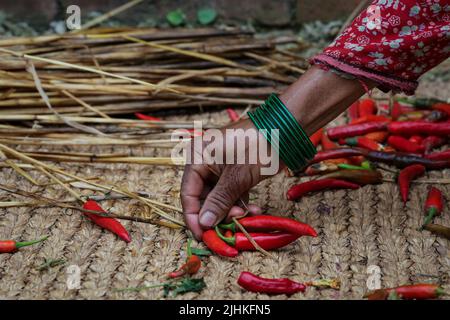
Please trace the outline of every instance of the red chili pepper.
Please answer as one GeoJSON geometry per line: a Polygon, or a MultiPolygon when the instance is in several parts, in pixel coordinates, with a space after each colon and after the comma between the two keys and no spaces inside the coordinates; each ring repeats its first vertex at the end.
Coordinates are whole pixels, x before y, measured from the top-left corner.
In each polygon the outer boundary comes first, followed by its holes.
{"type": "Polygon", "coordinates": [[[361,150],[350,148],[338,148],[334,149],[323,151],[318,152],[311,161],[310,164],[315,163],[323,161],[332,159],[347,158],[364,155],[361,151],[361,150]]]}
{"type": "Polygon", "coordinates": [[[387,143],[398,151],[421,154],[425,152],[425,147],[422,145],[412,142],[409,140],[400,136],[389,136],[387,143]]]}
{"type": "Polygon", "coordinates": [[[394,288],[380,289],[370,292],[365,296],[370,300],[386,300],[391,293],[395,293],[402,299],[417,299],[421,300],[426,299],[434,299],[440,296],[445,294],[445,290],[437,284],[416,284],[412,285],[407,285],[401,286],[394,288]]]}
{"type": "Polygon", "coordinates": [[[418,135],[414,135],[409,138],[409,139],[410,142],[421,145],[424,139],[422,136],[418,135]]]}
{"type": "MultiPolygon", "coordinates": [[[[249,233],[253,239],[259,246],[265,250],[272,250],[276,249],[281,248],[291,243],[296,240],[300,236],[292,234],[283,232],[278,232],[276,233],[249,233]]],[[[254,246],[244,234],[240,232],[235,233],[233,237],[225,237],[220,234],[219,230],[216,231],[221,239],[238,250],[239,251],[252,251],[257,249],[254,246]]]]}
{"type": "Polygon", "coordinates": [[[335,179],[321,179],[319,180],[314,180],[298,184],[293,186],[288,190],[287,195],[287,200],[296,200],[308,193],[313,192],[331,189],[358,189],[360,186],[357,184],[352,183],[347,181],[335,179]]]}
{"type": "Polygon", "coordinates": [[[340,179],[352,182],[361,185],[373,184],[377,184],[382,182],[382,176],[380,172],[375,170],[359,169],[344,169],[346,170],[341,170],[324,175],[323,177],[329,179],[340,179]]]}
{"type": "Polygon", "coordinates": [[[355,119],[359,117],[359,100],[356,100],[348,109],[348,115],[351,120],[355,119]]]}
{"type": "Polygon", "coordinates": [[[432,109],[442,111],[446,113],[450,118],[450,104],[446,103],[437,103],[432,105],[432,109]]]}
{"type": "Polygon", "coordinates": [[[394,102],[393,107],[392,105],[391,115],[393,120],[397,120],[403,113],[403,110],[401,104],[397,103],[399,102],[394,102]]]}
{"type": "Polygon", "coordinates": [[[372,132],[365,135],[364,135],[365,137],[377,142],[382,143],[386,140],[389,135],[390,134],[386,131],[375,131],[377,132],[372,132]]]}
{"type": "Polygon", "coordinates": [[[162,121],[162,119],[160,118],[147,115],[140,113],[135,113],[135,116],[140,119],[142,120],[153,121],[162,121]]]}
{"type": "Polygon", "coordinates": [[[338,147],[338,145],[330,140],[326,131],[322,136],[321,141],[322,150],[327,150],[334,149],[338,147]]]}
{"type": "Polygon", "coordinates": [[[362,117],[375,114],[377,110],[376,104],[374,100],[369,98],[367,98],[360,100],[360,101],[358,109],[359,110],[358,115],[359,113],[359,117],[362,117]]]}
{"type": "Polygon", "coordinates": [[[400,171],[398,178],[399,187],[402,199],[404,203],[406,203],[408,199],[409,189],[411,181],[421,176],[425,173],[425,167],[422,165],[418,164],[414,164],[405,168],[400,171]]]}
{"type": "Polygon", "coordinates": [[[315,133],[309,137],[312,143],[315,147],[317,147],[321,141],[324,129],[322,128],[318,130],[315,133]]]}
{"type": "Polygon", "coordinates": [[[436,152],[425,155],[426,158],[431,160],[438,161],[450,161],[450,149],[445,150],[440,152],[436,152]]]}
{"type": "Polygon", "coordinates": [[[237,112],[234,109],[228,108],[226,110],[231,121],[231,122],[235,122],[239,121],[240,117],[237,112]]]}
{"type": "Polygon", "coordinates": [[[202,238],[203,241],[210,250],[221,256],[228,257],[235,257],[238,255],[238,251],[234,248],[230,246],[222,240],[219,237],[215,230],[211,229],[204,232],[202,238]]]}
{"type": "MultiPolygon", "coordinates": [[[[93,213],[83,212],[86,217],[87,217],[96,224],[103,228],[108,230],[115,234],[120,238],[126,242],[131,242],[131,237],[127,231],[119,221],[113,218],[101,216],[93,213]]],[[[97,202],[92,200],[87,200],[83,205],[83,209],[100,212],[101,213],[106,213],[97,202]]]]}
{"type": "Polygon", "coordinates": [[[370,122],[388,122],[392,120],[390,118],[383,115],[376,115],[370,114],[372,115],[368,115],[360,117],[351,121],[350,124],[360,124],[370,122]]]}
{"type": "Polygon", "coordinates": [[[181,266],[180,269],[174,272],[169,273],[168,277],[173,278],[175,278],[183,276],[187,274],[191,275],[197,273],[201,266],[201,261],[199,257],[195,255],[191,255],[187,260],[186,263],[181,266]]]}
{"type": "Polygon", "coordinates": [[[360,137],[352,137],[344,139],[339,139],[339,143],[343,145],[346,144],[350,146],[356,146],[370,150],[380,151],[384,150],[384,147],[380,144],[364,136],[360,137]]]}
{"type": "Polygon", "coordinates": [[[434,217],[440,215],[443,209],[443,198],[442,194],[440,190],[432,186],[429,190],[426,201],[425,205],[426,217],[422,226],[423,229],[425,225],[429,224],[434,217]]]}
{"type": "Polygon", "coordinates": [[[0,243],[0,253],[12,253],[23,247],[32,245],[43,241],[47,239],[49,237],[47,236],[46,236],[39,239],[31,241],[23,242],[17,242],[13,240],[1,240],[0,243]]]}
{"type": "MultiPolygon", "coordinates": [[[[239,220],[239,222],[247,231],[252,232],[282,232],[291,234],[297,236],[311,236],[316,237],[317,235],[316,231],[309,225],[296,220],[284,217],[265,215],[260,215],[254,216],[245,217],[239,220]]],[[[220,224],[219,227],[223,229],[229,229],[236,233],[237,229],[235,223],[228,224],[220,224]]]]}
{"type": "Polygon", "coordinates": [[[241,272],[237,282],[241,287],[249,291],[253,292],[271,294],[285,294],[290,295],[299,292],[304,292],[306,289],[306,285],[291,280],[286,278],[272,279],[263,278],[255,275],[249,272],[241,272]]]}
{"type": "Polygon", "coordinates": [[[424,138],[421,144],[422,144],[425,150],[425,153],[429,153],[432,150],[439,147],[444,145],[447,143],[447,139],[437,136],[429,136],[425,138],[424,138]]]}
{"type": "Polygon", "coordinates": [[[328,129],[328,137],[333,140],[337,140],[337,139],[364,135],[368,133],[378,131],[385,131],[389,122],[366,122],[368,123],[345,125],[336,127],[328,129]]]}
{"type": "Polygon", "coordinates": [[[387,125],[388,131],[393,134],[410,136],[416,134],[421,135],[434,135],[448,137],[450,134],[450,122],[436,123],[432,123],[424,121],[416,121],[410,122],[404,121],[406,122],[397,121],[399,122],[392,122],[387,125]]]}

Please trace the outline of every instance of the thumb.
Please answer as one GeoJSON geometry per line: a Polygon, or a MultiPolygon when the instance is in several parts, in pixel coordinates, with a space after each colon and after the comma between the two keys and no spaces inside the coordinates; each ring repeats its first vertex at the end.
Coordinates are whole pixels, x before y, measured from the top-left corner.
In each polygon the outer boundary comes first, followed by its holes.
{"type": "Polygon", "coordinates": [[[230,177],[225,170],[216,185],[206,198],[200,213],[199,222],[202,228],[208,229],[215,226],[226,217],[229,211],[240,197],[241,189],[238,183],[231,181],[230,177]]]}

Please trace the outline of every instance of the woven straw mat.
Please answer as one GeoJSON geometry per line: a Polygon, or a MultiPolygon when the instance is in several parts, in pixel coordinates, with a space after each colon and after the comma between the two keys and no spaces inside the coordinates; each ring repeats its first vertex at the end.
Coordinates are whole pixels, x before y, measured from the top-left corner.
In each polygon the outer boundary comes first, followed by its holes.
{"type": "MultiPolygon", "coordinates": [[[[381,286],[388,287],[409,283],[442,280],[448,284],[450,256],[449,241],[417,230],[424,217],[423,209],[428,184],[413,184],[408,202],[404,208],[395,182],[366,186],[354,191],[329,191],[304,197],[296,203],[285,200],[285,192],[300,179],[281,174],[264,181],[252,190],[251,199],[269,214],[294,217],[313,226],[320,233],[317,238],[304,237],[285,248],[273,252],[274,259],[257,253],[242,252],[236,259],[226,259],[216,256],[205,258],[198,277],[204,277],[207,286],[202,292],[179,295],[177,299],[359,299],[368,291],[366,283],[371,271],[380,270],[381,286]],[[235,283],[241,271],[249,271],[264,277],[286,277],[300,281],[337,277],[343,282],[339,291],[310,288],[305,292],[289,296],[270,296],[246,292],[235,283]]],[[[180,266],[185,261],[186,232],[147,224],[124,221],[124,225],[130,231],[133,241],[128,245],[112,234],[96,226],[75,211],[56,208],[21,208],[0,209],[0,239],[34,239],[46,234],[51,237],[43,243],[25,248],[14,254],[0,254],[0,299],[163,299],[161,288],[132,292],[116,292],[115,288],[133,287],[165,281],[165,275],[180,266]],[[67,285],[69,265],[78,265],[80,273],[80,288],[71,290],[67,285]],[[41,271],[37,269],[46,259],[65,259],[67,264],[41,271]]],[[[132,190],[144,190],[158,194],[154,198],[179,205],[177,198],[183,168],[155,166],[115,164],[66,164],[58,164],[65,170],[84,177],[97,176],[132,190]]],[[[48,197],[57,198],[70,197],[59,186],[52,186],[39,190],[10,169],[0,169],[0,182],[34,192],[39,191],[48,197]]],[[[168,150],[134,147],[77,147],[64,150],[81,152],[126,153],[135,156],[168,156],[168,150]]],[[[229,120],[225,111],[173,118],[182,120],[195,118],[216,124],[225,123],[229,120]]],[[[120,213],[130,212],[137,203],[132,200],[103,201],[104,206],[120,213]]],[[[420,87],[423,94],[447,96],[450,87],[445,83],[438,86],[433,84],[420,87]]],[[[449,201],[447,201],[443,216],[435,219],[435,223],[450,226],[449,201]]],[[[443,172],[434,171],[427,174],[427,178],[450,177],[450,169],[443,172]]],[[[438,185],[449,200],[450,185],[438,185]]],[[[11,196],[0,192],[1,200],[12,200],[11,196]]],[[[336,125],[344,122],[342,116],[332,124],[336,125]]],[[[45,178],[36,172],[30,172],[34,177],[45,178]]],[[[54,150],[49,147],[42,147],[38,150],[54,150]]],[[[20,150],[33,150],[22,146],[20,150]]],[[[93,194],[85,189],[83,194],[93,194]]],[[[194,242],[197,247],[203,246],[194,242]]]]}

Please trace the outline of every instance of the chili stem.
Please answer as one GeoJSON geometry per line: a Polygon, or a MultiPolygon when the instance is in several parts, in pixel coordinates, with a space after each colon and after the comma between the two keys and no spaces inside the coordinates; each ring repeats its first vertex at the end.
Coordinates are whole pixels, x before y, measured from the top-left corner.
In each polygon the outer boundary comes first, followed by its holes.
{"type": "Polygon", "coordinates": [[[437,209],[433,207],[429,209],[427,216],[426,216],[424,221],[422,225],[419,229],[419,231],[422,231],[425,227],[426,225],[430,223],[436,214],[437,213],[437,209]]]}
{"type": "Polygon", "coordinates": [[[27,246],[29,246],[46,240],[47,238],[48,240],[48,236],[45,236],[41,238],[36,240],[23,242],[15,242],[17,243],[15,245],[17,249],[27,246]]]}

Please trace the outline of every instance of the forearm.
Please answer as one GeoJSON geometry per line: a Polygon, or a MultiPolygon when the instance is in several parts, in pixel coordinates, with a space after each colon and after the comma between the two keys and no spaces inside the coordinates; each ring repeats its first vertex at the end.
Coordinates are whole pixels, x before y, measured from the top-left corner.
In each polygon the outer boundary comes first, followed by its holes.
{"type": "MultiPolygon", "coordinates": [[[[316,66],[313,66],[298,80],[289,87],[280,97],[280,98],[309,135],[313,134],[317,130],[324,126],[335,118],[361,96],[365,93],[365,89],[358,80],[349,80],[339,76],[332,72],[323,70],[316,66]]],[[[374,87],[375,83],[369,81],[365,83],[369,89],[374,87]]]]}

